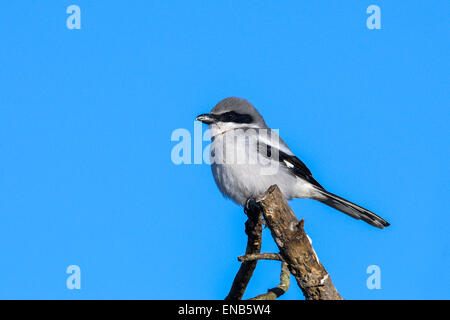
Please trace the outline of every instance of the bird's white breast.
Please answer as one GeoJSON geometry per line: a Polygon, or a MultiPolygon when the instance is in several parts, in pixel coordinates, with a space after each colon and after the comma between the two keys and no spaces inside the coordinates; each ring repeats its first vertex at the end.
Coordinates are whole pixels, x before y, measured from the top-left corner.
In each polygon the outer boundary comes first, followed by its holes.
{"type": "Polygon", "coordinates": [[[272,185],[277,184],[280,189],[287,199],[294,197],[301,197],[302,187],[306,187],[302,181],[293,175],[283,166],[282,166],[275,160],[262,159],[255,148],[256,144],[252,137],[245,137],[244,142],[240,141],[243,137],[237,138],[232,130],[214,136],[214,139],[211,145],[211,166],[213,175],[216,183],[223,195],[230,198],[240,205],[244,206],[248,198],[262,194],[272,185]]]}

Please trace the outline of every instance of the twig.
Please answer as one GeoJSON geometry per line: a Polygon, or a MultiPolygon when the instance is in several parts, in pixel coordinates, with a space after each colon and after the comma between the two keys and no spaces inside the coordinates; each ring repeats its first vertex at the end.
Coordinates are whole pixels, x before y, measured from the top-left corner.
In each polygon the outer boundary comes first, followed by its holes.
{"type": "Polygon", "coordinates": [[[281,256],[277,253],[257,253],[253,254],[248,254],[243,256],[239,256],[238,259],[238,261],[244,262],[244,261],[263,260],[275,260],[280,261],[282,260],[281,256]]]}

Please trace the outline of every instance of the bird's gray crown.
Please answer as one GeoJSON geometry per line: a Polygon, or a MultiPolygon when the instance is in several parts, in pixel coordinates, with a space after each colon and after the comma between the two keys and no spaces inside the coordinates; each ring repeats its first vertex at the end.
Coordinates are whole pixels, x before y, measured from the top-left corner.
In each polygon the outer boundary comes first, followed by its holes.
{"type": "Polygon", "coordinates": [[[249,115],[252,119],[251,123],[260,125],[260,126],[264,127],[266,126],[265,122],[263,118],[255,107],[248,101],[244,99],[236,97],[230,97],[222,100],[211,110],[211,114],[218,115],[224,114],[230,112],[234,112],[241,115],[249,115]]]}

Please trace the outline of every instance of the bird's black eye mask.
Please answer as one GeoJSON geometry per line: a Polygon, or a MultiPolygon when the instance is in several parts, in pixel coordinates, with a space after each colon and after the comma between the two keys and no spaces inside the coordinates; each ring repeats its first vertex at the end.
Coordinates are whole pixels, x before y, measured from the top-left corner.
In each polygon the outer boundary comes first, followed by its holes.
{"type": "Polygon", "coordinates": [[[217,115],[216,116],[217,121],[224,122],[228,122],[239,123],[243,124],[244,123],[252,123],[253,121],[253,117],[247,114],[242,114],[232,111],[229,112],[227,112],[217,115]]]}

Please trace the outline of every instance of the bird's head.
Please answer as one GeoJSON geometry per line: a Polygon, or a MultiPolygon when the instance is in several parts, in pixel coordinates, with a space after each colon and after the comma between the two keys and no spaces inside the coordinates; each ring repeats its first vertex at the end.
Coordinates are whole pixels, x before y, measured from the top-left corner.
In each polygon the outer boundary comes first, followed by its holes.
{"type": "Polygon", "coordinates": [[[209,125],[212,130],[220,133],[229,130],[244,128],[267,128],[263,118],[253,105],[248,101],[244,99],[234,97],[230,97],[221,101],[212,109],[210,113],[198,115],[195,119],[209,125]]]}

